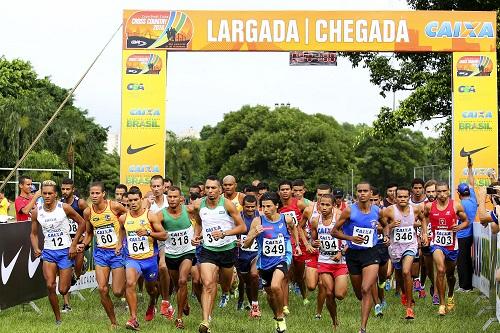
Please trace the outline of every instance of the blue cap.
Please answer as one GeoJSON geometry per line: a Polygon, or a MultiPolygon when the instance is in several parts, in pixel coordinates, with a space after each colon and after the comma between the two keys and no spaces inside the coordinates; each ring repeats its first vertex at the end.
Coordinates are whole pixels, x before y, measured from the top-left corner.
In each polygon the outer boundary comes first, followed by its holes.
{"type": "Polygon", "coordinates": [[[460,183],[458,186],[457,191],[462,195],[470,195],[470,189],[468,185],[469,184],[464,183],[460,183]]]}

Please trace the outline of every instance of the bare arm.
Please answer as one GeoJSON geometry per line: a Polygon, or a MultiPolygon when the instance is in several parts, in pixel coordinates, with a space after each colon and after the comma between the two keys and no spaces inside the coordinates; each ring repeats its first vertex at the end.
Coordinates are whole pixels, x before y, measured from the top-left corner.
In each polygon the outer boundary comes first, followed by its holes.
{"type": "Polygon", "coordinates": [[[453,231],[455,232],[459,231],[468,227],[470,222],[469,221],[462,205],[460,204],[462,203],[454,202],[455,210],[457,215],[460,219],[462,221],[460,224],[456,225],[453,227],[453,231]]]}
{"type": "Polygon", "coordinates": [[[86,234],[84,238],[83,243],[84,247],[87,247],[91,243],[94,233],[93,226],[90,222],[90,217],[91,213],[89,207],[88,207],[84,210],[83,215],[83,219],[85,220],[86,224],[86,234]]]}
{"type": "Polygon", "coordinates": [[[246,226],[242,219],[241,215],[240,214],[237,210],[233,203],[227,199],[224,199],[224,205],[228,213],[232,218],[234,222],[235,226],[234,228],[226,231],[224,231],[226,236],[234,235],[238,235],[246,232],[246,226]]]}
{"type": "Polygon", "coordinates": [[[468,167],[468,182],[471,187],[474,187],[475,185],[475,181],[473,173],[472,166],[473,166],[472,161],[469,156],[467,167],[468,167]]]}
{"type": "Polygon", "coordinates": [[[285,220],[291,233],[291,235],[294,241],[295,245],[295,249],[293,249],[293,251],[294,255],[299,255],[299,257],[302,253],[302,252],[300,248],[299,241],[298,231],[296,227],[295,223],[292,217],[285,215],[285,220]]]}
{"type": "Polygon", "coordinates": [[[345,235],[342,230],[342,227],[345,223],[350,217],[350,207],[347,207],[341,214],[339,218],[339,219],[335,225],[332,230],[332,234],[335,238],[344,240],[348,240],[352,241],[353,240],[352,236],[345,235]]]}
{"type": "Polygon", "coordinates": [[[35,257],[39,257],[41,255],[41,251],[39,247],[38,229],[37,212],[36,208],[33,212],[32,216],[31,235],[30,233],[31,244],[34,251],[35,257]]]}
{"type": "Polygon", "coordinates": [[[37,200],[41,195],[40,191],[37,191],[33,196],[28,204],[19,210],[21,213],[26,214],[30,214],[30,213],[35,205],[37,200]]]}
{"type": "Polygon", "coordinates": [[[252,245],[255,239],[259,234],[263,232],[263,230],[260,217],[255,217],[252,222],[250,228],[250,229],[244,242],[243,245],[244,248],[250,248],[252,245]]]}
{"type": "Polygon", "coordinates": [[[152,229],[153,229],[151,233],[150,232],[150,237],[151,237],[157,240],[164,241],[167,239],[167,234],[163,227],[161,222],[156,214],[150,211],[148,213],[148,218],[150,222],[152,229]]]}
{"type": "Polygon", "coordinates": [[[318,218],[313,218],[311,222],[311,234],[312,246],[316,248],[320,247],[320,243],[318,239],[318,218]]]}
{"type": "Polygon", "coordinates": [[[121,252],[122,247],[123,245],[123,241],[125,237],[125,230],[124,226],[126,217],[126,215],[121,215],[118,220],[119,220],[120,227],[118,236],[118,240],[115,247],[115,254],[119,255],[121,252]]]}
{"type": "Polygon", "coordinates": [[[65,203],[64,202],[63,207],[67,217],[71,218],[72,220],[78,224],[78,228],[69,250],[69,254],[70,258],[72,258],[76,255],[77,251],[76,247],[86,227],[86,223],[82,217],[69,205],[65,203]]]}

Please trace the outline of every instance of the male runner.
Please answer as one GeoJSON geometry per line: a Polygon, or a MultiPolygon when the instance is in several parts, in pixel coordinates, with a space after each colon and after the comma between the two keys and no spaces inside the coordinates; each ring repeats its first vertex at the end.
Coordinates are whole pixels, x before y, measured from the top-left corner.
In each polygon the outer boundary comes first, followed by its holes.
{"type": "Polygon", "coordinates": [[[224,197],[233,203],[239,212],[241,212],[243,208],[242,209],[243,203],[243,199],[245,195],[244,193],[238,192],[236,191],[237,187],[237,183],[235,177],[231,175],[228,175],[223,178],[223,182],[222,185],[224,193],[224,197]]]}
{"type": "MultiPolygon", "coordinates": [[[[278,186],[279,194],[281,201],[281,206],[278,210],[278,212],[292,217],[296,226],[302,218],[302,214],[304,210],[308,206],[304,201],[293,197],[292,192],[292,183],[287,180],[282,180],[278,186]]],[[[307,292],[304,279],[305,266],[305,262],[307,258],[306,250],[303,242],[300,239],[299,244],[301,250],[299,255],[294,255],[290,269],[292,272],[292,281],[298,284],[303,300],[303,304],[306,305],[310,302],[307,299],[307,292]]],[[[289,315],[288,302],[288,288],[287,286],[285,293],[284,311],[285,315],[289,315]]],[[[294,248],[296,244],[292,241],[292,245],[294,248]]],[[[285,280],[288,287],[288,279],[285,280]]]]}
{"type": "MultiPolygon", "coordinates": [[[[414,178],[411,183],[410,204],[414,207],[422,205],[428,200],[424,192],[424,188],[425,182],[420,178],[414,178]]],[[[419,298],[424,298],[426,295],[425,289],[422,288],[422,284],[420,280],[420,264],[421,250],[418,254],[414,259],[412,267],[412,275],[414,282],[414,290],[419,293],[419,298]]],[[[421,228],[417,228],[417,238],[419,238],[419,244],[421,244],[421,228]]]]}
{"type": "MultiPolygon", "coordinates": [[[[346,207],[332,231],[334,237],[340,239],[347,240],[348,249],[346,255],[346,261],[348,268],[352,285],[357,298],[362,301],[361,306],[361,324],[360,333],[365,333],[369,315],[372,304],[372,297],[371,290],[373,286],[377,281],[380,260],[378,250],[374,247],[377,242],[377,221],[383,221],[382,213],[379,207],[371,204],[370,200],[371,194],[371,185],[367,182],[362,182],[356,185],[357,197],[357,202],[350,207],[346,207]]],[[[384,226],[384,243],[388,243],[389,239],[387,235],[387,226],[384,226]]]]}
{"type": "Polygon", "coordinates": [[[304,197],[304,193],[305,194],[307,190],[305,186],[305,183],[303,179],[297,179],[292,182],[292,188],[293,196],[299,200],[304,200],[304,201],[308,207],[311,203],[312,202],[310,200],[304,197]]]}
{"type": "Polygon", "coordinates": [[[123,240],[126,239],[127,252],[125,264],[126,272],[126,297],[131,317],[126,324],[126,329],[139,330],[139,324],[137,320],[137,302],[136,287],[138,279],[140,275],[144,276],[146,289],[150,297],[150,301],[145,318],[146,321],[151,321],[154,317],[156,310],[155,305],[158,292],[157,293],[156,282],[158,274],[158,265],[157,261],[158,249],[155,240],[166,240],[167,235],[156,215],[146,208],[142,207],[142,194],[140,190],[137,186],[132,186],[127,193],[129,207],[129,211],[125,214],[119,217],[120,228],[118,241],[115,248],[115,253],[118,257],[122,252],[123,240]]]}
{"type": "Polygon", "coordinates": [[[240,234],[246,231],[246,227],[238,211],[232,202],[221,195],[221,185],[216,176],[209,176],[206,181],[205,186],[206,197],[194,203],[194,207],[199,213],[201,220],[195,226],[195,234],[192,241],[193,245],[198,246],[201,240],[201,233],[203,236],[203,244],[200,255],[201,271],[201,276],[203,285],[202,298],[202,308],[203,320],[199,327],[199,333],[210,333],[209,323],[208,319],[212,311],[213,303],[216,296],[217,288],[217,270],[219,275],[222,292],[227,297],[232,281],[235,259],[236,235],[240,234]]]}
{"type": "MultiPolygon", "coordinates": [[[[289,230],[290,230],[297,245],[298,239],[296,228],[296,224],[290,216],[277,213],[277,208],[281,200],[276,193],[266,192],[261,199],[261,204],[264,214],[254,218],[248,234],[243,246],[247,248],[251,247],[256,238],[258,251],[257,267],[261,276],[268,300],[268,302],[274,314],[274,325],[276,333],[285,333],[287,328],[283,309],[284,302],[283,285],[286,279],[287,271],[292,259],[292,247],[289,230]]],[[[300,246],[296,246],[295,251],[300,253],[300,246]]]]}
{"type": "Polygon", "coordinates": [[[124,184],[119,184],[115,186],[114,196],[115,194],[115,200],[120,203],[122,202],[122,198],[123,198],[127,191],[127,186],[124,184]]]}
{"type": "Polygon", "coordinates": [[[344,194],[343,190],[339,188],[335,188],[332,192],[335,198],[335,201],[334,206],[342,211],[347,207],[347,204],[344,199],[344,194]]]}
{"type": "Polygon", "coordinates": [[[70,205],[57,201],[57,186],[55,182],[51,180],[47,180],[42,183],[40,190],[43,198],[43,204],[39,204],[31,213],[32,226],[30,238],[35,257],[41,256],[43,263],[42,268],[47,287],[49,300],[56,319],[56,325],[61,325],[61,315],[58,303],[58,298],[56,292],[56,277],[59,276],[59,281],[58,288],[61,295],[67,294],[70,288],[74,262],[73,261],[77,251],[76,247],[78,241],[83,233],[85,227],[85,223],[83,219],[70,205]],[[72,242],[69,232],[69,218],[73,219],[79,225],[74,238],[72,242]],[[43,250],[40,250],[39,243],[38,230],[41,226],[44,237],[43,250]]]}
{"type": "Polygon", "coordinates": [[[171,179],[167,177],[163,178],[164,181],[163,186],[164,184],[163,188],[163,191],[165,195],[167,194],[168,190],[172,185],[173,187],[173,183],[172,179],[171,179]]]}
{"type": "Polygon", "coordinates": [[[389,183],[386,188],[386,196],[383,201],[383,205],[384,207],[388,207],[396,203],[395,199],[396,197],[396,192],[398,185],[399,184],[393,183],[389,183]]]}
{"type": "Polygon", "coordinates": [[[427,230],[429,222],[432,230],[432,237],[430,242],[433,259],[437,269],[436,284],[440,300],[438,313],[442,316],[453,309],[455,305],[453,296],[456,279],[454,275],[458,253],[458,242],[455,234],[469,225],[468,219],[461,204],[449,198],[449,187],[447,183],[443,182],[439,182],[436,186],[437,199],[434,202],[425,204],[425,218],[422,227],[422,241],[426,244],[428,243],[427,230]],[[448,300],[445,307],[445,291],[446,287],[444,279],[445,275],[447,280],[448,288],[448,300]],[[457,218],[463,222],[457,225],[457,218]]]}
{"type": "Polygon", "coordinates": [[[330,195],[332,190],[331,186],[328,184],[319,184],[316,189],[316,201],[314,202],[305,209],[299,224],[300,228],[298,228],[299,236],[305,245],[306,253],[309,259],[306,259],[305,278],[305,282],[306,286],[309,291],[314,291],[319,283],[319,287],[317,299],[315,319],[321,319],[321,315],[325,298],[325,290],[319,278],[317,267],[318,267],[318,259],[319,253],[317,249],[312,246],[311,232],[312,220],[320,215],[318,203],[320,198],[325,195],[330,195]]]}
{"type": "Polygon", "coordinates": [[[239,290],[239,297],[237,307],[238,310],[242,310],[244,301],[245,291],[248,299],[251,304],[250,317],[253,318],[257,318],[261,316],[261,312],[259,307],[258,298],[259,278],[256,264],[258,247],[255,241],[252,246],[248,248],[242,246],[246,239],[252,222],[259,214],[257,210],[257,200],[255,196],[251,195],[246,195],[243,200],[243,209],[240,214],[247,228],[247,232],[242,233],[240,236],[240,246],[238,250],[238,257],[235,265],[238,273],[240,284],[244,284],[242,290],[239,290]]]}
{"type": "MultiPolygon", "coordinates": [[[[80,198],[74,194],[74,181],[69,178],[64,178],[61,183],[61,190],[62,196],[61,201],[71,206],[79,215],[83,217],[83,212],[88,206],[85,200],[80,198]]],[[[72,279],[72,285],[76,283],[82,273],[84,274],[86,270],[83,269],[84,263],[84,251],[79,251],[75,257],[74,275],[72,279]]],[[[63,297],[64,303],[61,311],[64,313],[71,311],[72,309],[70,305],[70,294],[69,292],[63,297]]],[[[71,219],[69,219],[70,225],[70,237],[73,239],[75,236],[78,228],[78,224],[71,219]]],[[[77,241],[81,244],[81,239],[77,241]]]]}
{"type": "Polygon", "coordinates": [[[177,310],[176,328],[184,330],[185,326],[182,318],[183,312],[189,313],[189,307],[187,297],[187,282],[195,256],[195,248],[191,243],[194,234],[194,230],[189,215],[194,213],[194,209],[192,205],[183,205],[181,191],[179,187],[171,185],[167,193],[168,207],[163,209],[157,213],[158,217],[167,233],[167,239],[165,242],[165,259],[167,267],[173,283],[177,291],[177,310]]]}
{"type": "Polygon", "coordinates": [[[120,225],[118,220],[119,216],[126,214],[127,210],[118,202],[105,199],[105,190],[103,182],[93,182],[89,187],[92,204],[85,209],[83,213],[86,224],[86,234],[82,244],[78,245],[79,252],[82,252],[92,244],[92,240],[95,235],[96,246],[93,252],[96,278],[102,304],[111,322],[111,328],[114,329],[118,327],[114,310],[114,306],[109,294],[109,279],[111,271],[112,273],[112,292],[117,297],[122,297],[125,290],[125,275],[124,258],[123,253],[116,254],[115,249],[119,233],[120,225]]]}
{"type": "Polygon", "coordinates": [[[348,282],[348,271],[344,256],[345,244],[341,240],[335,239],[332,235],[332,230],[342,212],[334,206],[335,197],[330,194],[318,196],[318,201],[320,208],[320,215],[313,218],[311,224],[311,238],[315,247],[319,248],[318,266],[318,272],[322,283],[320,288],[325,288],[326,303],[331,317],[334,330],[338,327],[337,310],[336,299],[343,300],[347,294],[348,282]]]}
{"type": "MultiPolygon", "coordinates": [[[[439,297],[437,291],[435,287],[434,264],[431,250],[429,244],[425,245],[421,242],[421,248],[420,248],[422,255],[424,264],[421,268],[421,283],[424,290],[425,288],[426,277],[429,277],[431,285],[430,290],[432,297],[432,301],[433,305],[439,305],[439,297]]],[[[424,189],[426,196],[428,202],[433,202],[436,198],[436,187],[437,181],[433,179],[427,181],[424,185],[424,189]]],[[[427,230],[427,234],[429,241],[432,237],[432,232],[429,224],[427,230]]]]}
{"type": "Polygon", "coordinates": [[[390,240],[389,253],[394,266],[396,279],[403,291],[401,299],[404,306],[406,306],[406,319],[414,319],[415,315],[414,312],[413,285],[411,273],[411,269],[414,258],[418,252],[418,241],[415,228],[420,226],[423,219],[424,219],[422,207],[409,205],[410,189],[403,187],[398,187],[396,193],[396,204],[388,207],[384,210],[384,216],[390,230],[390,240]]]}

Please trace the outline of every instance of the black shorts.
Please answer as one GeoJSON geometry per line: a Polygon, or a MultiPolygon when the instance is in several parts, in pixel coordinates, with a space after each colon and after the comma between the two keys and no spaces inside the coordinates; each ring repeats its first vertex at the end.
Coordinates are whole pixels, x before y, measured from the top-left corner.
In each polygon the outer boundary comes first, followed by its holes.
{"type": "Polygon", "coordinates": [[[202,249],[199,257],[199,261],[201,264],[206,263],[210,263],[223,268],[230,268],[234,266],[236,258],[236,248],[224,251],[212,251],[202,247],[202,249]]]}
{"type": "Polygon", "coordinates": [[[385,265],[390,259],[389,253],[388,251],[388,247],[383,244],[378,244],[373,248],[376,248],[378,252],[380,261],[379,264],[381,265],[385,265]]]}
{"type": "Polygon", "coordinates": [[[288,264],[284,261],[279,263],[279,264],[272,268],[267,270],[259,270],[259,276],[261,277],[262,281],[263,287],[267,288],[271,286],[272,278],[275,271],[276,270],[281,270],[286,277],[288,273],[288,264]]]}
{"type": "Polygon", "coordinates": [[[432,254],[430,246],[424,246],[426,247],[421,247],[421,249],[422,255],[427,256],[432,256],[432,254]]]}
{"type": "Polygon", "coordinates": [[[253,264],[257,259],[257,253],[255,253],[255,255],[239,257],[238,258],[235,263],[235,266],[238,272],[244,274],[249,273],[253,264]]]}
{"type": "Polygon", "coordinates": [[[370,265],[375,264],[380,264],[380,260],[379,253],[378,249],[376,247],[372,247],[365,250],[356,250],[348,248],[346,252],[346,261],[348,269],[350,275],[361,275],[363,268],[370,265]]]}
{"type": "Polygon", "coordinates": [[[195,258],[195,254],[193,253],[189,253],[176,258],[173,258],[165,257],[165,261],[168,269],[178,271],[182,262],[185,260],[190,260],[192,263],[195,258]]]}

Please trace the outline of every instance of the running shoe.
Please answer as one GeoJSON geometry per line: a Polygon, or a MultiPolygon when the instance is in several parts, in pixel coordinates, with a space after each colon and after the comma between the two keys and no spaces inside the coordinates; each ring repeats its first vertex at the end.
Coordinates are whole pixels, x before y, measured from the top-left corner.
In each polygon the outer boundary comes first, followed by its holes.
{"type": "Polygon", "coordinates": [[[390,291],[391,287],[391,283],[390,279],[387,279],[385,283],[385,291],[390,291]]]}
{"type": "Polygon", "coordinates": [[[243,300],[238,300],[237,305],[237,309],[238,311],[242,311],[244,308],[243,300]]]}
{"type": "Polygon", "coordinates": [[[453,297],[448,297],[448,298],[446,306],[446,310],[447,312],[451,312],[453,310],[455,306],[454,297],[452,296],[453,297]]]}
{"type": "Polygon", "coordinates": [[[420,291],[422,288],[421,284],[420,279],[415,279],[413,285],[414,292],[415,291],[420,291]]]}
{"type": "Polygon", "coordinates": [[[366,329],[360,328],[359,332],[357,333],[366,333],[366,329]]]}
{"type": "Polygon", "coordinates": [[[147,321],[151,321],[153,320],[156,313],[156,309],[154,305],[149,305],[146,312],[145,316],[145,320],[147,321]]]}
{"type": "Polygon", "coordinates": [[[68,304],[63,304],[61,311],[63,313],[67,313],[71,311],[72,311],[72,309],[70,305],[68,304]]]}
{"type": "Polygon", "coordinates": [[[175,325],[177,329],[184,329],[185,327],[184,323],[182,319],[178,318],[177,320],[176,318],[176,322],[175,325]]]}
{"type": "Polygon", "coordinates": [[[290,310],[289,310],[288,306],[284,306],[283,309],[283,313],[286,317],[287,316],[290,314],[290,310]]]}
{"type": "Polygon", "coordinates": [[[206,321],[202,321],[204,322],[200,323],[198,331],[200,332],[198,333],[211,333],[211,331],[209,327],[209,323],[206,321]]]}
{"type": "Polygon", "coordinates": [[[135,331],[139,331],[139,324],[136,318],[132,318],[128,320],[126,324],[126,329],[134,330],[135,331]]]}
{"type": "Polygon", "coordinates": [[[249,302],[245,302],[244,305],[244,309],[248,311],[251,310],[251,306],[249,302]]]}
{"type": "Polygon", "coordinates": [[[252,318],[260,318],[261,316],[261,312],[258,304],[253,304],[251,309],[250,316],[252,318]]]}
{"type": "Polygon", "coordinates": [[[62,323],[62,321],[60,320],[56,320],[55,322],[56,326],[60,326],[62,323]]]}
{"type": "Polygon", "coordinates": [[[219,304],[219,308],[225,308],[227,306],[228,300],[229,298],[227,294],[222,294],[220,300],[219,304]]]}
{"type": "Polygon", "coordinates": [[[446,315],[446,306],[444,305],[439,305],[438,313],[441,317],[442,316],[446,315]]]}
{"type": "Polygon", "coordinates": [[[276,333],[282,333],[286,332],[287,326],[286,328],[286,323],[285,318],[281,318],[279,319],[275,319],[275,321],[276,333]]]}
{"type": "Polygon", "coordinates": [[[160,311],[161,315],[166,316],[167,316],[167,312],[169,307],[171,307],[170,302],[167,300],[162,300],[161,302],[160,311]]]}
{"type": "Polygon", "coordinates": [[[419,290],[418,293],[418,297],[420,298],[424,298],[426,297],[426,293],[425,288],[424,290],[423,288],[419,290]]]}
{"type": "Polygon", "coordinates": [[[385,310],[388,306],[388,304],[386,300],[384,298],[381,302],[382,310],[385,310]]]}
{"type": "Polygon", "coordinates": [[[316,314],[314,318],[316,320],[321,320],[322,316],[321,314],[316,314]]]}
{"type": "Polygon", "coordinates": [[[438,305],[440,304],[440,300],[438,295],[437,294],[433,294],[432,301],[433,305],[438,305]]]}
{"type": "Polygon", "coordinates": [[[383,312],[381,304],[376,304],[374,308],[375,314],[377,317],[381,317],[383,316],[383,312]]]}
{"type": "Polygon", "coordinates": [[[401,304],[404,306],[408,305],[407,304],[407,296],[405,294],[401,293],[401,304]]]}
{"type": "Polygon", "coordinates": [[[185,316],[189,316],[190,312],[190,307],[188,303],[187,302],[183,310],[183,313],[185,316]]]}
{"type": "Polygon", "coordinates": [[[294,291],[296,295],[301,295],[301,293],[300,288],[298,284],[294,284],[294,291]]]}
{"type": "Polygon", "coordinates": [[[412,308],[407,308],[406,311],[406,315],[405,319],[414,319],[415,317],[415,316],[414,312],[412,308]]]}
{"type": "Polygon", "coordinates": [[[303,301],[303,305],[306,306],[311,302],[306,298],[304,298],[303,301]]]}

